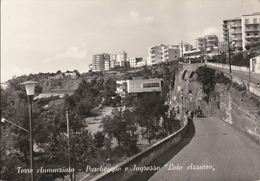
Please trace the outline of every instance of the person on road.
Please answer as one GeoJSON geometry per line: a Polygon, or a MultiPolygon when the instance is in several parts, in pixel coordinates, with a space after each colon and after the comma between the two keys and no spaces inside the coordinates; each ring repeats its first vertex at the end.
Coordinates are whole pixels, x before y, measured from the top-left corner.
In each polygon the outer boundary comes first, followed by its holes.
{"type": "Polygon", "coordinates": [[[257,83],[257,88],[260,88],[260,83],[257,83]]]}

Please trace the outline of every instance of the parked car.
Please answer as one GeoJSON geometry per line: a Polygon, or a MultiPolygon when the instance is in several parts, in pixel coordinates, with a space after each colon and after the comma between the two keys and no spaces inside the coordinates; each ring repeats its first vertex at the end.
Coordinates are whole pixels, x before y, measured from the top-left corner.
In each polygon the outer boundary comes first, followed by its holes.
{"type": "Polygon", "coordinates": [[[199,106],[198,109],[195,110],[195,113],[196,117],[204,117],[204,114],[200,108],[199,106]]]}

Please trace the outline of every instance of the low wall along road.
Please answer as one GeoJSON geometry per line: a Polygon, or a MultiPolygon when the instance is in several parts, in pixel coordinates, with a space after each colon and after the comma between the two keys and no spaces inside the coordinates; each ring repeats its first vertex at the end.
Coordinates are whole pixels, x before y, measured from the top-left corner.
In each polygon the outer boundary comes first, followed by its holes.
{"type": "Polygon", "coordinates": [[[186,132],[192,121],[185,118],[184,122],[184,126],[181,129],[165,138],[139,153],[129,158],[123,162],[114,167],[114,171],[112,170],[103,173],[92,179],[90,180],[93,181],[125,181],[138,174],[146,172],[145,169],[149,168],[152,169],[159,169],[160,167],[153,166],[149,166],[154,160],[159,158],[170,148],[180,142],[180,141],[184,136],[186,132]],[[136,169],[140,169],[138,170],[136,172],[136,169]]]}

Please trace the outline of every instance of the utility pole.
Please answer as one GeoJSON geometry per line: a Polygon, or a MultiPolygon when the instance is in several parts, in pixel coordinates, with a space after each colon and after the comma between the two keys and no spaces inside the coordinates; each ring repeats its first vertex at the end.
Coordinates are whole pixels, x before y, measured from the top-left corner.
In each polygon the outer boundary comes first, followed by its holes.
{"type": "MultiPolygon", "coordinates": [[[[68,110],[66,110],[66,114],[67,128],[67,137],[68,151],[68,162],[69,170],[72,170],[70,169],[71,165],[71,161],[70,156],[71,158],[70,153],[70,134],[69,121],[69,117],[68,110]]],[[[70,171],[69,173],[70,177],[70,181],[72,181],[72,175],[70,171]]]]}
{"type": "Polygon", "coordinates": [[[205,36],[205,62],[207,62],[207,38],[205,36]]]}
{"type": "Polygon", "coordinates": [[[184,63],[184,59],[183,46],[183,41],[181,39],[181,48],[182,60],[184,63]]]}
{"type": "Polygon", "coordinates": [[[231,52],[230,47],[229,33],[229,28],[227,28],[227,36],[228,50],[228,55],[229,67],[230,75],[232,73],[231,69],[231,65],[230,52],[231,52]]]}

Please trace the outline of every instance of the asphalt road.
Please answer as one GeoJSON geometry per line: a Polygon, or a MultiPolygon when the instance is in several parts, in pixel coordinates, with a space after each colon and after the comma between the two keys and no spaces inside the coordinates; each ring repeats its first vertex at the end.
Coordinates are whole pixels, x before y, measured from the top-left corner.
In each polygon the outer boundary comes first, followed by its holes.
{"type": "MultiPolygon", "coordinates": [[[[240,132],[234,129],[228,124],[216,118],[210,117],[205,118],[194,118],[194,134],[183,140],[184,143],[180,143],[182,146],[176,150],[172,147],[172,157],[163,163],[162,168],[158,171],[149,176],[149,180],[150,181],[241,181],[253,181],[260,180],[260,146],[245,136],[240,132]],[[169,168],[171,164],[172,168],[169,168]]],[[[171,150],[158,160],[164,160],[164,157],[169,157],[171,154],[171,150]]],[[[148,180],[148,179],[141,178],[136,177],[135,180],[148,180]]]]}

